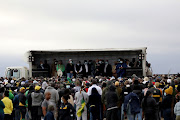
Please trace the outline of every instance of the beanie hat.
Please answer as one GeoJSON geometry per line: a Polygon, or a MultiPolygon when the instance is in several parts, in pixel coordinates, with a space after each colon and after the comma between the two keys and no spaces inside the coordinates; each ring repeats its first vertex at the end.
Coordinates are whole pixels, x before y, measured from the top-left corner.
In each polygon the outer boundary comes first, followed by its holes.
{"type": "Polygon", "coordinates": [[[168,95],[172,95],[173,93],[173,87],[170,86],[170,87],[165,90],[165,93],[168,95]]]}

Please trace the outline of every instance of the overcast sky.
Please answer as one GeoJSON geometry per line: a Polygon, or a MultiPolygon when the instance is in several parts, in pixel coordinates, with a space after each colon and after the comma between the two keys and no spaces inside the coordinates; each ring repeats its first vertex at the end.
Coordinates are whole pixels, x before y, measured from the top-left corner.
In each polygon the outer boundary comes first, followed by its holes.
{"type": "Polygon", "coordinates": [[[171,1],[169,0],[152,0],[148,1],[142,0],[79,0],[31,0],[27,1],[23,0],[17,0],[13,1],[9,0],[0,0],[0,39],[1,43],[0,52],[1,59],[0,60],[0,77],[4,74],[5,67],[10,66],[21,66],[27,65],[23,60],[24,53],[29,50],[39,50],[68,49],[79,48],[77,49],[90,48],[113,48],[144,47],[148,47],[147,54],[148,61],[152,63],[154,73],[168,73],[169,69],[173,73],[180,72],[180,52],[179,54],[180,48],[180,1],[176,0],[171,1]]]}

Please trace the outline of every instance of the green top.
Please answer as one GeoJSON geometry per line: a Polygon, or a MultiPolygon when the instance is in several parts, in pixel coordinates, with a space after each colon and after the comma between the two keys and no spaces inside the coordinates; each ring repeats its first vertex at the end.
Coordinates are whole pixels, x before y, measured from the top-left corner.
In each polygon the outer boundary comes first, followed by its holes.
{"type": "MultiPolygon", "coordinates": [[[[29,91],[28,89],[25,93],[26,98],[27,98],[29,91]]],[[[28,105],[28,99],[26,99],[25,104],[26,102],[26,108],[28,105]]]]}
{"type": "Polygon", "coordinates": [[[0,113],[4,113],[3,108],[4,110],[5,106],[4,103],[0,100],[0,113]]]}
{"type": "Polygon", "coordinates": [[[14,95],[9,91],[9,99],[13,100],[14,99],[14,95]]]}
{"type": "Polygon", "coordinates": [[[65,71],[65,66],[63,65],[58,64],[56,67],[57,72],[59,69],[63,72],[65,71]]]}

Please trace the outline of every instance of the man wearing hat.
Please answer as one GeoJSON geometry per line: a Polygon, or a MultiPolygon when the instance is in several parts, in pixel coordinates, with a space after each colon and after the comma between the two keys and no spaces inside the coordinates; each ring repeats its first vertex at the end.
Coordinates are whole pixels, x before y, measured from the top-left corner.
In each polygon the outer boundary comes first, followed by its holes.
{"type": "Polygon", "coordinates": [[[19,99],[19,106],[20,112],[22,116],[22,120],[25,120],[26,108],[26,98],[24,94],[25,92],[25,88],[23,87],[20,88],[19,99]]]}
{"type": "Polygon", "coordinates": [[[44,94],[40,92],[41,87],[40,86],[36,86],[35,88],[35,92],[33,92],[31,93],[32,103],[32,112],[31,110],[32,116],[32,120],[41,120],[42,112],[42,110],[41,105],[44,99],[43,95],[44,94]]]}

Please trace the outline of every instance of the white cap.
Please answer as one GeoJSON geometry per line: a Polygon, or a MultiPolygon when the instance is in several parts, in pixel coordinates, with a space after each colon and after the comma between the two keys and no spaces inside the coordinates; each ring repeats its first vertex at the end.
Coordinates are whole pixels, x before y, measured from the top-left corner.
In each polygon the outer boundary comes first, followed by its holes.
{"type": "Polygon", "coordinates": [[[129,83],[132,83],[132,79],[128,78],[130,79],[128,79],[129,83]]]}
{"type": "Polygon", "coordinates": [[[14,80],[11,80],[10,83],[13,84],[14,82],[14,80]]]}
{"type": "Polygon", "coordinates": [[[33,82],[33,84],[37,84],[38,83],[35,79],[33,82]]]}
{"type": "Polygon", "coordinates": [[[113,75],[110,80],[114,80],[115,78],[113,75]]]}
{"type": "Polygon", "coordinates": [[[167,83],[171,83],[171,79],[169,79],[168,78],[167,83]]]}
{"type": "Polygon", "coordinates": [[[149,79],[150,78],[146,77],[145,76],[144,81],[149,81],[149,79]]]}
{"type": "Polygon", "coordinates": [[[21,85],[25,85],[25,82],[23,81],[22,80],[21,85]]]}
{"type": "Polygon", "coordinates": [[[71,80],[74,82],[77,80],[75,78],[71,80]]]}

